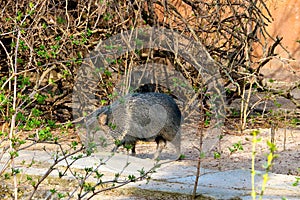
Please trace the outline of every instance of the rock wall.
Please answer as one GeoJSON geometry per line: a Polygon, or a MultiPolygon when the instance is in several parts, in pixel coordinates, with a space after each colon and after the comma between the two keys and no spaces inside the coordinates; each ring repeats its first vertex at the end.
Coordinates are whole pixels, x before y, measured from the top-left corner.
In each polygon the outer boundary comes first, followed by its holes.
{"type": "Polygon", "coordinates": [[[271,78],[278,81],[298,81],[300,77],[300,0],[267,0],[265,2],[269,9],[274,20],[267,28],[268,32],[275,38],[276,36],[283,37],[282,43],[282,47],[277,47],[275,52],[278,53],[280,59],[275,59],[262,69],[262,73],[268,78],[271,78]]]}

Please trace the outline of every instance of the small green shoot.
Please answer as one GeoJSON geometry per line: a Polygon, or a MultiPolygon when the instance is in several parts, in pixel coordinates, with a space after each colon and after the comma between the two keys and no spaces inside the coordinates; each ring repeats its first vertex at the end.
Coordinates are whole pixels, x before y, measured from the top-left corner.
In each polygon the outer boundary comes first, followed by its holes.
{"type": "Polygon", "coordinates": [[[244,150],[242,145],[241,141],[238,142],[233,144],[232,147],[228,147],[228,148],[230,152],[230,154],[231,154],[238,151],[243,151],[244,150]]]}
{"type": "Polygon", "coordinates": [[[296,186],[295,187],[299,185],[300,181],[300,177],[295,177],[296,181],[295,179],[295,182],[292,183],[292,186],[296,186]]]}

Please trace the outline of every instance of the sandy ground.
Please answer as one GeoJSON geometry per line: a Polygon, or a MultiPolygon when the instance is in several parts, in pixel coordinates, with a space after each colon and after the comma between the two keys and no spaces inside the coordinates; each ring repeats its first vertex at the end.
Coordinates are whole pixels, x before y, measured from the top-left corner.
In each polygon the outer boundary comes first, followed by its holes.
{"type": "MultiPolygon", "coordinates": [[[[248,129],[242,134],[238,134],[233,130],[223,131],[223,135],[222,139],[211,146],[211,151],[206,152],[204,158],[202,158],[201,167],[210,169],[223,170],[221,171],[232,169],[251,169],[253,143],[251,133],[252,130],[248,129]],[[214,152],[220,152],[220,158],[214,158],[214,152]],[[230,149],[234,150],[237,143],[239,148],[235,151],[231,152],[230,149]]],[[[300,175],[300,128],[287,129],[281,128],[275,132],[275,142],[277,150],[275,152],[276,157],[273,162],[273,165],[270,171],[275,173],[291,175],[300,175]]],[[[199,155],[199,144],[200,136],[196,129],[186,123],[182,125],[181,147],[181,151],[185,158],[177,162],[182,162],[182,164],[196,166],[199,155]]],[[[267,161],[267,157],[270,152],[267,141],[271,139],[271,129],[259,129],[258,137],[262,140],[256,144],[255,167],[256,170],[265,170],[264,166],[267,161]]],[[[137,157],[142,158],[152,158],[156,150],[156,142],[138,142],[136,149],[137,157]]],[[[159,158],[163,159],[175,159],[175,149],[169,142],[159,158]]],[[[37,144],[27,149],[29,150],[44,149],[45,143],[42,144],[37,144]]],[[[72,138],[76,140],[78,139],[73,132],[66,135],[66,142],[72,138]]],[[[57,148],[57,145],[46,145],[48,150],[57,148]]],[[[119,151],[127,153],[123,148],[119,148],[119,151]]],[[[107,148],[106,151],[111,149],[113,148],[107,148]]],[[[207,143],[205,139],[203,143],[207,143]]]]}
{"type": "MultiPolygon", "coordinates": [[[[242,134],[237,135],[234,131],[229,131],[227,130],[219,143],[218,141],[209,153],[208,151],[202,161],[201,167],[208,169],[221,170],[223,171],[231,169],[251,169],[252,143],[251,130],[247,130],[242,134]],[[234,149],[234,144],[239,144],[240,150],[232,152],[228,148],[234,149]],[[220,152],[220,158],[214,158],[214,151],[220,152]]],[[[276,173],[300,176],[300,129],[280,129],[276,131],[275,138],[275,142],[277,149],[275,153],[277,156],[274,160],[274,164],[270,171],[276,173]]],[[[179,161],[175,161],[183,165],[196,166],[199,155],[199,138],[197,131],[188,124],[184,124],[182,128],[182,141],[181,145],[183,154],[185,155],[185,159],[179,161]]],[[[256,144],[255,170],[266,170],[262,167],[267,161],[267,157],[270,151],[267,144],[267,140],[270,140],[270,129],[260,129],[258,137],[262,140],[256,144]]],[[[154,142],[139,142],[136,147],[137,157],[144,158],[152,158],[155,151],[156,145],[154,142]]],[[[171,144],[167,144],[166,148],[161,155],[161,159],[171,159],[175,157],[175,149],[171,144]]],[[[45,147],[48,150],[55,150],[58,145],[51,145],[39,144],[28,148],[34,151],[35,149],[40,150],[45,147]]],[[[69,142],[70,138],[77,139],[71,132],[66,135],[66,141],[69,142]]],[[[108,199],[119,196],[119,193],[108,194],[108,199]]],[[[133,195],[139,197],[136,199],[149,199],[147,198],[142,198],[138,195],[142,192],[138,191],[138,193],[133,195]]],[[[171,197],[167,199],[186,199],[188,198],[171,197]]],[[[127,152],[122,147],[118,150],[121,151],[127,152]]],[[[205,139],[203,143],[207,143],[205,139]]],[[[129,199],[132,199],[131,194],[129,199]]]]}
{"type": "MultiPolygon", "coordinates": [[[[252,143],[253,136],[250,133],[254,130],[247,130],[242,134],[237,135],[237,134],[227,130],[220,142],[217,142],[210,152],[207,152],[202,161],[201,167],[211,169],[223,170],[236,169],[251,169],[253,141],[252,143]],[[214,158],[214,152],[220,152],[220,158],[214,158]],[[239,146],[241,149],[231,152],[230,150],[238,149],[239,146]],[[233,147],[239,144],[235,149],[235,147],[233,147]]],[[[293,175],[300,175],[300,129],[285,129],[281,128],[276,131],[275,136],[276,152],[275,150],[276,159],[275,157],[270,171],[275,173],[293,175]]],[[[195,131],[188,127],[188,125],[183,125],[182,132],[182,153],[186,158],[182,161],[188,165],[196,165],[199,152],[199,137],[195,131]]],[[[271,139],[271,129],[260,129],[257,138],[262,139],[256,144],[255,167],[256,170],[265,170],[264,166],[267,162],[267,157],[270,153],[270,149],[266,142],[271,139]]],[[[137,144],[136,150],[137,152],[137,157],[145,158],[146,157],[151,158],[155,151],[156,143],[146,143],[142,142],[137,144]]],[[[161,159],[167,159],[174,158],[174,147],[169,143],[161,155],[161,159]]]]}

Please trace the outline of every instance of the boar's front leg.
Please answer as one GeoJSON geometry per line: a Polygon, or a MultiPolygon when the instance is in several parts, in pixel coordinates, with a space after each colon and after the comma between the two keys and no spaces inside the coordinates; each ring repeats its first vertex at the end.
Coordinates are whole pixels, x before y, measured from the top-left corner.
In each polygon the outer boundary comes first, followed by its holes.
{"type": "Polygon", "coordinates": [[[127,150],[130,150],[131,148],[132,154],[134,157],[136,154],[135,148],[136,144],[136,139],[134,137],[130,136],[125,136],[123,140],[119,141],[116,141],[115,144],[116,145],[113,149],[112,152],[116,152],[117,150],[120,146],[124,146],[127,150]]]}

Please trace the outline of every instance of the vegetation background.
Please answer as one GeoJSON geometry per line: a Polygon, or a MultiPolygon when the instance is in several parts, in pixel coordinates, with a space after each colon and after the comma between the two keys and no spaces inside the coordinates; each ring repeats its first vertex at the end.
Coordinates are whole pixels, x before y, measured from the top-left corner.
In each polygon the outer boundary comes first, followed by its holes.
{"type": "MultiPolygon", "coordinates": [[[[10,158],[0,170],[1,178],[12,180],[13,184],[10,195],[16,199],[26,193],[30,193],[28,197],[32,199],[44,179],[28,177],[26,181],[30,183],[34,190],[20,193],[19,178],[20,171],[14,165],[14,161],[18,156],[18,152],[38,144],[45,143],[58,146],[59,151],[64,152],[63,156],[73,155],[87,149],[81,143],[73,128],[72,121],[79,116],[72,112],[72,97],[76,76],[81,65],[85,62],[85,58],[93,51],[99,42],[127,30],[150,27],[162,27],[173,30],[202,43],[213,59],[218,63],[219,69],[226,92],[227,113],[224,132],[244,134],[245,129],[261,127],[277,130],[278,127],[297,127],[299,123],[299,113],[300,103],[295,92],[299,86],[299,80],[282,84],[282,88],[273,78],[265,78],[261,71],[274,59],[286,66],[292,66],[293,57],[283,58],[276,53],[276,48],[280,47],[289,52],[281,43],[282,37],[272,37],[266,27],[273,22],[272,14],[263,0],[211,0],[207,1],[177,0],[162,1],[144,0],[139,1],[135,0],[69,0],[63,1],[49,0],[25,1],[1,0],[0,5],[0,133],[2,158],[5,153],[9,153],[10,158]],[[292,109],[282,110],[282,102],[288,102],[292,109]]],[[[109,65],[96,72],[100,81],[90,81],[87,88],[96,96],[97,101],[89,102],[94,108],[110,104],[114,99],[113,90],[121,75],[125,74],[135,65],[153,62],[162,63],[172,67],[186,78],[196,91],[204,87],[198,72],[190,63],[172,53],[156,49],[145,49],[140,51],[127,53],[121,56],[109,65]]],[[[101,182],[93,186],[83,182],[79,189],[82,198],[89,192],[94,192],[101,182]]],[[[204,114],[201,128],[209,124],[209,105],[199,105],[204,114]]],[[[147,90],[165,92],[165,88],[156,87],[147,90]]],[[[232,150],[236,152],[239,148],[238,143],[232,150]]],[[[198,96],[202,101],[205,91],[198,96]]],[[[89,156],[92,152],[86,151],[85,156],[89,156]]],[[[85,173],[98,173],[92,170],[85,173]]]]}

